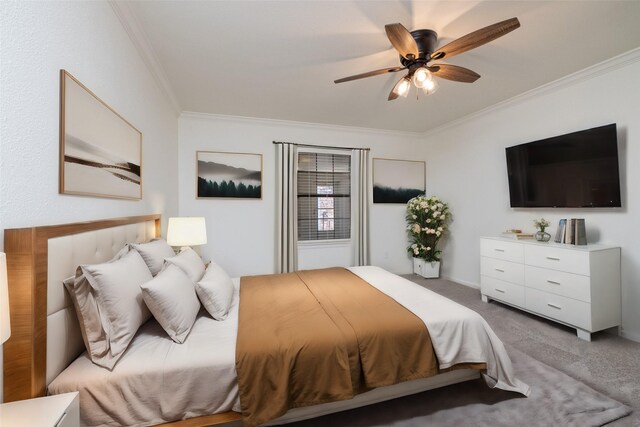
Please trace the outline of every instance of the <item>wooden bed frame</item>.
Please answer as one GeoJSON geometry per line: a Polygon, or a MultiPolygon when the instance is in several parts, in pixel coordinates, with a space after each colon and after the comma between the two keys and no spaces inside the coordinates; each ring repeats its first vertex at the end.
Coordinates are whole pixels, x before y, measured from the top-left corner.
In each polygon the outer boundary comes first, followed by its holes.
{"type": "MultiPolygon", "coordinates": [[[[3,345],[4,357],[4,401],[8,402],[45,396],[47,387],[47,330],[49,239],[133,224],[154,222],[155,228],[154,233],[156,237],[161,236],[160,215],[155,214],[75,223],[5,230],[4,249],[6,254],[9,285],[10,312],[12,331],[11,338],[3,345]]],[[[378,389],[382,392],[366,404],[354,402],[353,406],[337,409],[311,416],[317,416],[419,392],[479,377],[478,370],[463,369],[457,372],[463,375],[453,376],[449,372],[432,378],[436,380],[426,388],[415,389],[411,391],[393,392],[378,389]]],[[[241,420],[241,414],[233,411],[221,413],[167,423],[161,426],[184,427],[199,427],[219,425],[241,420]]],[[[299,414],[294,415],[289,421],[294,421],[299,414]]],[[[304,416],[296,419],[304,419],[310,416],[304,416]]]]}

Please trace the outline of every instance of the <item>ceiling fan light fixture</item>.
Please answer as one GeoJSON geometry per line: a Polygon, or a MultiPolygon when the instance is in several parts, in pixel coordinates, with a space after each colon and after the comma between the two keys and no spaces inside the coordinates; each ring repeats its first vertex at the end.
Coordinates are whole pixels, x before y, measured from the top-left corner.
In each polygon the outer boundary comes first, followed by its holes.
{"type": "Polygon", "coordinates": [[[401,96],[406,98],[409,92],[411,83],[408,77],[406,77],[398,81],[393,90],[393,91],[396,95],[401,96]]]}
{"type": "Polygon", "coordinates": [[[437,91],[439,87],[437,80],[432,78],[426,81],[425,82],[422,88],[423,92],[427,95],[430,95],[437,91]]]}
{"type": "Polygon", "coordinates": [[[414,72],[413,79],[413,84],[418,88],[422,88],[430,82],[434,80],[431,72],[425,68],[421,67],[414,72]]]}

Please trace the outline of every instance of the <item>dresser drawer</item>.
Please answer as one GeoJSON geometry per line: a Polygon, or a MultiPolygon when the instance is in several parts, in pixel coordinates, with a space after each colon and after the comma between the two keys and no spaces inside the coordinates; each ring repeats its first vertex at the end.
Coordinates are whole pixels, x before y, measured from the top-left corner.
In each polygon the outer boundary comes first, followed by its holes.
{"type": "Polygon", "coordinates": [[[525,268],[525,286],[529,288],[534,288],[543,291],[575,299],[589,303],[591,302],[591,292],[590,277],[581,275],[554,270],[546,269],[527,265],[525,268]]]}
{"type": "Polygon", "coordinates": [[[521,264],[494,258],[485,257],[481,257],[481,275],[487,276],[520,285],[524,285],[524,265],[521,264]]]}
{"type": "Polygon", "coordinates": [[[524,307],[524,287],[522,286],[507,282],[487,276],[481,276],[481,292],[486,295],[494,299],[508,303],[520,307],[524,307]]]}
{"type": "Polygon", "coordinates": [[[524,252],[525,264],[545,268],[590,276],[589,259],[589,252],[583,251],[559,248],[551,246],[531,245],[527,245],[524,252]]]}
{"type": "Polygon", "coordinates": [[[481,254],[482,256],[495,258],[513,262],[522,263],[524,259],[524,252],[523,245],[518,243],[489,239],[481,239],[481,254]]]}
{"type": "Polygon", "coordinates": [[[530,288],[525,288],[525,294],[526,308],[531,311],[542,315],[580,328],[591,332],[591,305],[587,303],[580,301],[530,288]]]}

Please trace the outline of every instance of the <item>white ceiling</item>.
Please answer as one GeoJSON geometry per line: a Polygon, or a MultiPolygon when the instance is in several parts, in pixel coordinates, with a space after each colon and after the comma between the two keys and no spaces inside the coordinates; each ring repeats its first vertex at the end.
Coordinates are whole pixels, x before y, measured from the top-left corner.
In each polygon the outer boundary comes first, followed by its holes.
{"type": "Polygon", "coordinates": [[[520,94],[640,46],[640,1],[244,1],[138,1],[128,3],[144,33],[182,111],[188,111],[405,131],[423,132],[520,94]],[[472,69],[483,77],[473,84],[457,83],[439,79],[440,89],[433,95],[416,100],[414,91],[406,98],[387,102],[387,95],[402,73],[383,75],[335,85],[335,79],[380,68],[397,66],[400,61],[385,35],[384,24],[399,22],[410,30],[425,28],[437,31],[441,45],[475,30],[511,17],[518,17],[522,27],[491,43],[444,61],[472,69]]]}

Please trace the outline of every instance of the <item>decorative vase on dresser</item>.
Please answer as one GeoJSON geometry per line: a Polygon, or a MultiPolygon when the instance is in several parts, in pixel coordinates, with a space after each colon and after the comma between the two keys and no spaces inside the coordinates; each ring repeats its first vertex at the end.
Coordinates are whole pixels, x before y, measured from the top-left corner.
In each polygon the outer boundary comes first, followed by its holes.
{"type": "Polygon", "coordinates": [[[419,275],[425,278],[438,278],[440,269],[440,262],[438,261],[429,262],[421,258],[413,258],[414,268],[414,273],[419,275]]]}
{"type": "Polygon", "coordinates": [[[575,328],[579,338],[590,341],[591,333],[621,325],[621,279],[619,247],[599,245],[585,245],[581,246],[531,241],[518,241],[497,237],[483,237],[480,242],[481,250],[481,292],[483,301],[495,300],[575,328]]]}
{"type": "Polygon", "coordinates": [[[550,234],[543,231],[539,231],[535,233],[535,239],[538,241],[543,242],[547,242],[550,240],[551,236],[550,234]]]}

